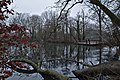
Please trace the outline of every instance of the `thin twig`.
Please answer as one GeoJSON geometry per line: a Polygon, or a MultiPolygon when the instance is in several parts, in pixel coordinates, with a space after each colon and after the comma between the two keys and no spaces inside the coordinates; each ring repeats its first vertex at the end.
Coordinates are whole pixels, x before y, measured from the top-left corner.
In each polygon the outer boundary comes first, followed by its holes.
{"type": "Polygon", "coordinates": [[[70,9],[74,7],[76,4],[83,3],[83,0],[82,1],[76,2],[68,8],[66,14],[68,13],[70,9]]]}
{"type": "Polygon", "coordinates": [[[62,13],[68,4],[71,0],[67,0],[66,4],[65,5],[60,12],[60,14],[57,19],[57,21],[58,21],[62,14],[62,13]]]}

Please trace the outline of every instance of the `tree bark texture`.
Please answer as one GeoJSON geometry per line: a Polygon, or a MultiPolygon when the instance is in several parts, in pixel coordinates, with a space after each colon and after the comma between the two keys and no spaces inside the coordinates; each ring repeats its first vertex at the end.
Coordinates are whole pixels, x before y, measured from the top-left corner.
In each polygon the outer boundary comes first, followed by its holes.
{"type": "Polygon", "coordinates": [[[101,65],[97,65],[93,67],[88,68],[83,70],[79,70],[73,71],[74,75],[78,78],[79,78],[79,80],[82,80],[80,79],[84,80],[94,80],[94,78],[100,74],[104,75],[105,76],[120,76],[120,61],[112,61],[112,62],[100,64],[101,65]]]}

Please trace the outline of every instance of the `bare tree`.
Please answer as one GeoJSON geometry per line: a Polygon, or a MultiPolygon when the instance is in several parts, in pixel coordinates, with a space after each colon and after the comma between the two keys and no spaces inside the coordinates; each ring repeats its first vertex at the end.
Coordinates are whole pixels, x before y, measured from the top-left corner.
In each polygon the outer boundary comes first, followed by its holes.
{"type": "Polygon", "coordinates": [[[30,20],[30,15],[27,13],[16,13],[14,16],[10,17],[9,22],[11,24],[18,24],[24,26],[28,28],[30,20]]]}
{"type": "MultiPolygon", "coordinates": [[[[95,4],[95,5],[100,7],[110,18],[113,23],[119,26],[120,26],[120,19],[113,13],[104,5],[98,0],[88,0],[90,3],[95,4]]],[[[63,5],[64,5],[60,13],[60,17],[62,12],[65,8],[66,10],[66,8],[70,2],[74,3],[68,8],[67,7],[67,12],[77,4],[83,3],[84,0],[79,1],[81,0],[59,0],[55,3],[58,4],[62,3],[60,4],[63,5]]]]}

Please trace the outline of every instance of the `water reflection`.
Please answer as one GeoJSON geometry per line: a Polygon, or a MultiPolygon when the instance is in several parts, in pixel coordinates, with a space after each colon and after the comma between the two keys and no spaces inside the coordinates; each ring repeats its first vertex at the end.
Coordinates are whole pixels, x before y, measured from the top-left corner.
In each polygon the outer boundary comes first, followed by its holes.
{"type": "MultiPolygon", "coordinates": [[[[93,65],[98,64],[105,62],[107,62],[109,59],[109,55],[110,57],[109,53],[111,49],[108,48],[110,47],[100,46],[90,46],[80,45],[64,44],[58,44],[48,43],[44,43],[40,48],[38,53],[34,53],[34,55],[32,57],[33,61],[35,61],[38,65],[38,63],[42,63],[43,64],[39,67],[42,69],[48,69],[55,70],[65,75],[72,77],[75,76],[72,73],[73,70],[80,70],[88,67],[83,65],[82,66],[81,62],[85,64],[93,65]]],[[[21,80],[25,80],[23,79],[18,79],[21,80]]],[[[41,80],[43,79],[38,79],[41,80]]],[[[73,80],[75,80],[74,78],[73,80]]]]}
{"type": "Polygon", "coordinates": [[[83,69],[87,67],[83,65],[79,62],[84,62],[82,63],[93,65],[101,63],[108,61],[108,56],[104,55],[107,54],[108,54],[109,50],[107,49],[108,50],[104,52],[104,50],[105,50],[103,46],[91,46],[77,45],[63,44],[59,44],[47,43],[47,45],[43,45],[43,47],[42,47],[44,51],[44,60],[42,62],[42,66],[40,66],[44,69],[52,69],[64,74],[70,76],[72,75],[71,71],[81,69],[83,69]]]}

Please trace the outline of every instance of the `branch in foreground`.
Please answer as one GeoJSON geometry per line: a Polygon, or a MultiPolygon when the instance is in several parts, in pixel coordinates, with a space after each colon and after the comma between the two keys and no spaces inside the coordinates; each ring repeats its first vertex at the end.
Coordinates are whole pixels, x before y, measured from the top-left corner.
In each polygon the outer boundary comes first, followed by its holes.
{"type": "Polygon", "coordinates": [[[114,62],[105,63],[98,65],[97,65],[93,67],[87,68],[89,69],[79,70],[73,71],[74,75],[78,78],[79,78],[79,80],[82,80],[80,79],[84,80],[93,80],[93,77],[94,79],[97,75],[101,74],[105,76],[120,76],[120,61],[112,61],[114,62]]]}
{"type": "Polygon", "coordinates": [[[20,59],[16,60],[13,60],[7,63],[9,65],[5,65],[12,69],[20,73],[30,74],[37,73],[41,74],[44,79],[45,80],[69,80],[69,78],[68,77],[61,74],[56,71],[52,70],[43,70],[39,69],[35,63],[29,60],[25,59],[20,59]],[[22,69],[10,63],[14,62],[12,63],[18,62],[22,62],[29,65],[33,67],[33,69],[32,70],[28,70],[22,69]]]}
{"type": "Polygon", "coordinates": [[[37,65],[31,61],[26,59],[16,59],[18,60],[13,60],[8,62],[6,65],[8,67],[20,73],[32,74],[37,72],[37,65]],[[27,64],[33,68],[34,69],[28,69],[30,70],[20,68],[17,66],[13,64],[16,62],[21,62],[27,64]]]}
{"type": "MultiPolygon", "coordinates": [[[[60,14],[58,18],[57,17],[57,21],[58,21],[62,14],[62,13],[65,9],[68,4],[71,0],[67,0],[66,4],[65,5],[60,12],[60,14]]],[[[75,5],[79,3],[83,3],[83,0],[76,2],[70,6],[67,10],[66,15],[68,13],[70,9],[74,7],[75,5]]]]}
{"type": "Polygon", "coordinates": [[[44,79],[45,80],[69,80],[69,78],[68,77],[61,74],[56,71],[52,70],[38,70],[38,73],[40,73],[44,79]]]}
{"type": "Polygon", "coordinates": [[[68,13],[70,9],[74,7],[76,4],[83,3],[83,0],[79,2],[76,2],[68,8],[66,14],[68,13]]]}
{"type": "Polygon", "coordinates": [[[110,18],[112,22],[120,27],[120,18],[118,17],[113,13],[106,7],[98,0],[90,0],[90,3],[94,4],[100,7],[110,18]]]}
{"type": "Polygon", "coordinates": [[[71,0],[68,0],[65,5],[60,12],[60,14],[58,18],[57,17],[57,22],[61,16],[63,11],[66,7],[70,1],[71,0]]]}

